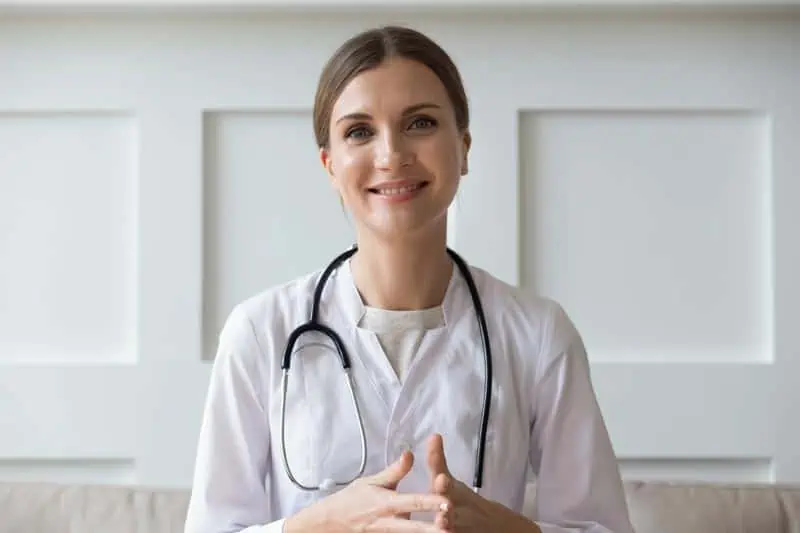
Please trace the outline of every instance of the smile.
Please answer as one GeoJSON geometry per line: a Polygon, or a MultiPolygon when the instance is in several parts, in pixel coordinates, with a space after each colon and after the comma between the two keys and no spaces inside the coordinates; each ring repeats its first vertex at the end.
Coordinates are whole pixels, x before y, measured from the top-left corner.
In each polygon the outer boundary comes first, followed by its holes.
{"type": "Polygon", "coordinates": [[[369,189],[370,192],[384,196],[393,196],[405,194],[416,191],[427,185],[427,181],[413,184],[396,187],[389,187],[373,188],[369,189]]]}

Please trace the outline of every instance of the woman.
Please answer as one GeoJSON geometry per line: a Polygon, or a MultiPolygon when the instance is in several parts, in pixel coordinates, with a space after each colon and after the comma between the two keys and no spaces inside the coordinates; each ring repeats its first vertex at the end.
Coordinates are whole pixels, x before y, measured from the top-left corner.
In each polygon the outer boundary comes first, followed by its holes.
{"type": "Polygon", "coordinates": [[[525,294],[477,268],[463,265],[466,275],[446,247],[447,211],[466,172],[470,144],[468,104],[458,72],[446,53],[424,35],[406,28],[388,27],[360,33],[342,45],[322,72],[315,103],[314,126],[323,166],[356,224],[357,249],[332,270],[319,299],[319,321],[337,332],[350,357],[352,382],[364,427],[365,449],[362,458],[361,431],[341,362],[325,336],[309,331],[291,349],[291,372],[286,380],[285,421],[282,425],[282,359],[292,330],[309,319],[321,271],[268,290],[235,307],[221,333],[200,437],[195,478],[186,526],[187,533],[257,532],[488,532],[632,532],[614,454],[591,384],[586,354],[579,334],[557,303],[525,294]],[[486,376],[482,336],[466,273],[473,282],[483,306],[493,368],[484,463],[477,469],[474,453],[480,442],[486,376]],[[536,516],[521,514],[528,466],[538,475],[536,516]],[[468,486],[477,471],[484,473],[479,492],[468,486]],[[319,486],[319,490],[305,490],[297,485],[319,486]]]}

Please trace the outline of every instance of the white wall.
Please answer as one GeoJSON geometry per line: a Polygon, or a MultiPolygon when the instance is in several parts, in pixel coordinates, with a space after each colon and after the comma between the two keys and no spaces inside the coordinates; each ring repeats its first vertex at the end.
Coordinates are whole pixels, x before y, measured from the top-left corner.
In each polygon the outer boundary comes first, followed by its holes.
{"type": "Polygon", "coordinates": [[[800,280],[800,241],[796,238],[800,131],[799,12],[556,10],[528,12],[352,15],[258,13],[202,15],[190,10],[159,16],[134,10],[104,15],[4,14],[0,22],[0,479],[50,479],[188,486],[195,443],[215,334],[232,304],[258,290],[319,267],[352,240],[349,224],[317,164],[310,119],[314,85],[322,63],[342,39],[370,24],[408,22],[437,38],[453,54],[466,79],[474,116],[471,170],[454,209],[452,246],[502,278],[561,300],[586,338],[599,395],[626,477],[800,482],[800,432],[793,406],[800,404],[800,280]]]}

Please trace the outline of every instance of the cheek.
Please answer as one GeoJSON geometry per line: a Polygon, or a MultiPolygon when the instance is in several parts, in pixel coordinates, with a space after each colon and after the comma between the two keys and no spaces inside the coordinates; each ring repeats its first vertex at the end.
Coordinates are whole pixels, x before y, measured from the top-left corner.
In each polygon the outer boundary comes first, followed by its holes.
{"type": "Polygon", "coordinates": [[[336,155],[332,162],[334,173],[342,189],[351,189],[360,187],[370,179],[372,166],[372,160],[370,155],[367,150],[343,150],[336,155]]]}
{"type": "Polygon", "coordinates": [[[456,178],[460,176],[461,162],[461,152],[460,147],[450,139],[442,138],[435,142],[427,144],[419,157],[425,161],[427,167],[435,168],[437,173],[442,177],[451,177],[456,178]]]}

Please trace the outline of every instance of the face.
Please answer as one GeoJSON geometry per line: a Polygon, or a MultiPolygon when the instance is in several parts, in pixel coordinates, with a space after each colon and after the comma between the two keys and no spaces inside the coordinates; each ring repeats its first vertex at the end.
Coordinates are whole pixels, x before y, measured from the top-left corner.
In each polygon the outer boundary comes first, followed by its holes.
{"type": "Polygon", "coordinates": [[[329,146],[321,150],[321,159],[332,181],[355,220],[359,229],[387,235],[416,234],[444,224],[449,206],[455,196],[461,176],[467,172],[466,159],[470,142],[469,133],[458,130],[452,104],[442,83],[432,71],[422,64],[406,59],[392,59],[378,67],[364,72],[352,79],[342,92],[332,109],[329,146]]]}

